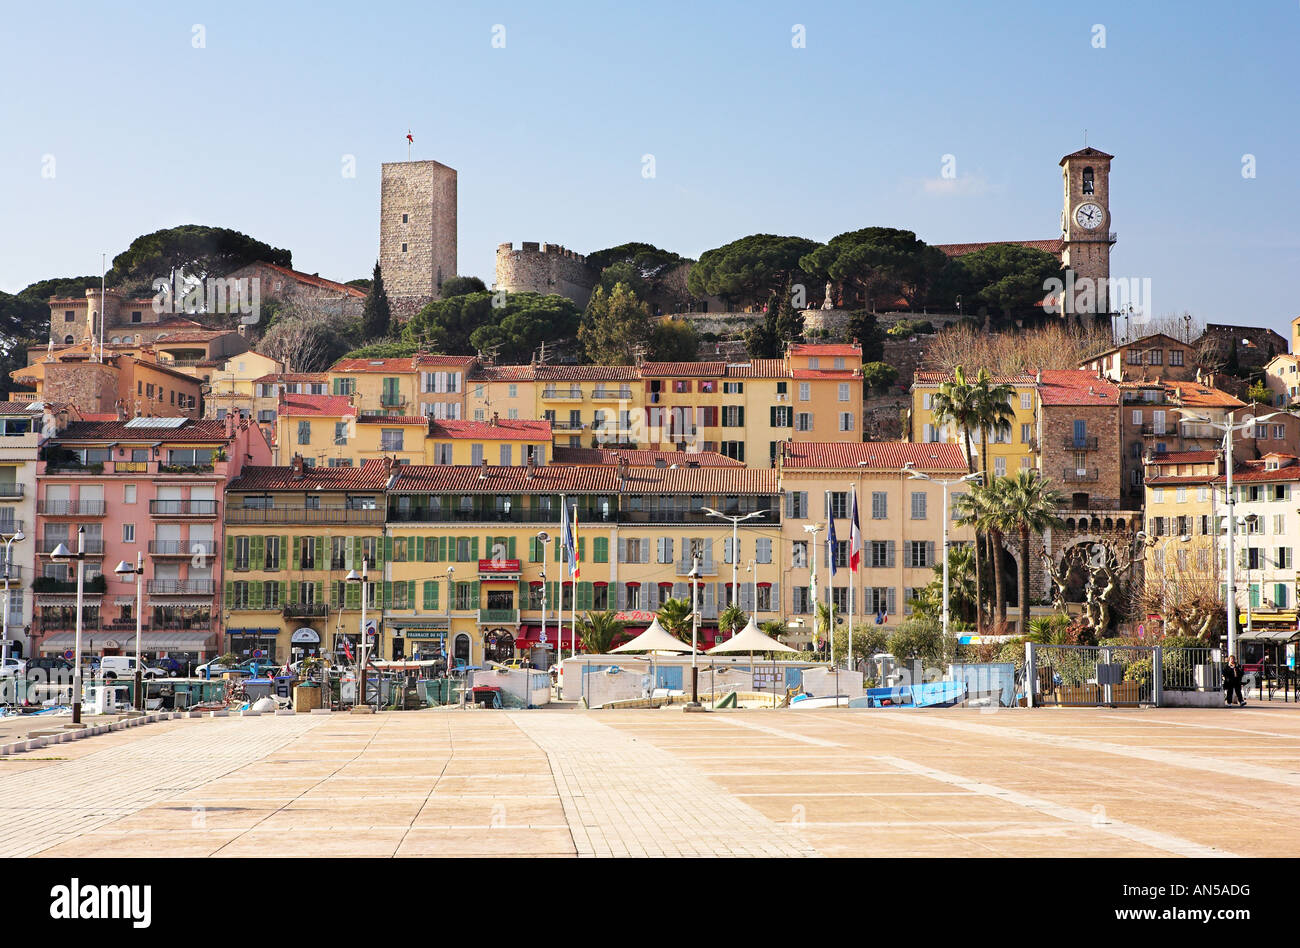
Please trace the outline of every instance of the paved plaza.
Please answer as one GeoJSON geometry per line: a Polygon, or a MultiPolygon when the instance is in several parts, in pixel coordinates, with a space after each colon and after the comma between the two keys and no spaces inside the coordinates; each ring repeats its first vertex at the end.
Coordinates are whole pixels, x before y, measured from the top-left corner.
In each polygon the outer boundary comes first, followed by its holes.
{"type": "Polygon", "coordinates": [[[1274,705],[1222,710],[790,711],[441,711],[176,720],[113,733],[0,759],[0,856],[678,856],[1290,856],[1300,820],[1300,708],[1274,705]]]}

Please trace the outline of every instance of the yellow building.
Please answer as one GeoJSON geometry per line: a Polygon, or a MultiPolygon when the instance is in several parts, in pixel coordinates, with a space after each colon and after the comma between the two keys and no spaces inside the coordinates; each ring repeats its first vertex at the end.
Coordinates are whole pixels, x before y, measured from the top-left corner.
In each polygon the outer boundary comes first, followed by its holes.
{"type": "Polygon", "coordinates": [[[386,579],[408,599],[405,608],[390,604],[384,614],[385,655],[412,654],[417,643],[428,657],[439,655],[450,629],[455,657],[473,664],[504,659],[541,645],[543,592],[545,587],[547,642],[555,644],[555,609],[563,580],[566,647],[576,587],[568,579],[557,548],[561,504],[577,507],[580,574],[576,588],[578,613],[610,609],[628,624],[629,635],[644,629],[661,603],[671,597],[688,598],[693,545],[700,554],[701,639],[707,643],[715,638],[718,612],[732,596],[730,563],[734,558],[741,606],[755,605],[759,622],[779,615],[782,566],[779,556],[780,510],[775,471],[727,467],[665,468],[618,466],[409,466],[398,468],[388,496],[388,532],[394,545],[386,579]],[[738,554],[732,557],[730,523],[708,516],[705,506],[732,514],[763,510],[765,516],[740,526],[738,554]],[[538,532],[546,532],[550,544],[542,546],[538,532]]]}
{"type": "MultiPolygon", "coordinates": [[[[281,373],[284,365],[276,360],[249,350],[232,357],[212,368],[209,381],[210,389],[204,400],[204,416],[211,418],[223,418],[227,413],[242,412],[259,421],[259,408],[264,411],[267,407],[261,403],[267,400],[258,396],[259,381],[265,377],[281,373]]],[[[274,418],[275,400],[272,396],[269,407],[274,418]]]]}
{"type": "MultiPolygon", "coordinates": [[[[892,630],[911,611],[908,601],[935,578],[934,566],[943,562],[943,488],[937,481],[913,479],[902,468],[906,464],[939,480],[952,480],[968,473],[964,457],[955,445],[884,442],[844,443],[795,443],[785,446],[778,460],[785,505],[781,538],[790,593],[784,605],[787,615],[803,621],[810,642],[815,611],[811,598],[812,561],[815,556],[819,601],[825,603],[829,595],[839,613],[848,614],[849,588],[853,585],[854,625],[876,623],[892,630]],[[855,492],[863,547],[856,581],[849,567],[850,516],[855,492]],[[835,576],[830,577],[827,520],[834,518],[837,542],[835,576]],[[816,545],[804,526],[819,523],[816,545]]],[[[964,488],[954,485],[949,496],[949,540],[959,544],[973,540],[971,530],[952,521],[952,510],[964,488]]]]}
{"type": "Polygon", "coordinates": [[[430,420],[427,425],[426,450],[421,462],[431,464],[476,465],[487,464],[503,466],[522,465],[531,462],[538,465],[546,465],[551,449],[551,428],[547,421],[518,421],[498,418],[495,414],[487,421],[430,420]]]}
{"type": "Polygon", "coordinates": [[[355,467],[308,467],[298,457],[291,466],[247,467],[229,484],[225,499],[224,599],[226,640],[221,648],[245,656],[259,649],[277,663],[288,659],[292,647],[311,655],[335,650],[346,635],[355,649],[360,616],[361,584],[345,582],[346,575],[365,561],[368,570],[367,607],[376,617],[395,594],[384,581],[385,559],[389,552],[384,536],[385,488],[392,474],[391,465],[378,459],[355,467]]]}
{"type": "Polygon", "coordinates": [[[460,419],[465,417],[465,389],[468,372],[477,360],[466,356],[446,356],[421,353],[410,357],[367,359],[341,359],[327,370],[330,394],[351,396],[357,409],[366,414],[423,415],[434,418],[460,419]]]}
{"type": "Polygon", "coordinates": [[[863,406],[861,345],[855,342],[851,344],[793,344],[788,347],[784,361],[789,380],[789,399],[793,413],[792,438],[796,441],[823,442],[860,442],[863,406]]]}
{"type": "Polygon", "coordinates": [[[300,455],[308,466],[348,466],[356,463],[356,427],[357,413],[350,396],[281,394],[278,399],[274,456],[278,463],[286,463],[296,455],[300,455]]]}
{"type": "MultiPolygon", "coordinates": [[[[993,384],[1007,384],[1015,390],[1009,405],[1014,415],[1013,423],[1001,430],[991,433],[988,455],[990,472],[995,476],[1013,475],[1016,470],[1039,467],[1040,451],[1037,438],[1040,404],[1037,381],[1034,375],[994,376],[993,384]]],[[[957,445],[964,453],[966,449],[965,435],[951,422],[937,419],[932,405],[941,384],[953,378],[942,373],[918,371],[911,389],[912,400],[909,413],[909,440],[918,443],[944,443],[957,445]]],[[[969,441],[976,469],[981,469],[983,455],[980,445],[981,433],[973,430],[969,441]]]]}

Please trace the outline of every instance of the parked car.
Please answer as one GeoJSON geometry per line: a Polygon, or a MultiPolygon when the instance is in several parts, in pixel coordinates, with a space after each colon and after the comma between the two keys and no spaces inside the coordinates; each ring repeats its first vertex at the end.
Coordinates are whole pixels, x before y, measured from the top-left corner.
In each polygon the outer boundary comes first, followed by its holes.
{"type": "Polygon", "coordinates": [[[0,666],[0,677],[10,677],[20,675],[24,673],[26,666],[25,660],[9,657],[11,658],[5,658],[0,666]]]}
{"type": "Polygon", "coordinates": [[[221,663],[215,658],[203,664],[199,665],[195,668],[195,677],[206,678],[218,677],[233,669],[232,667],[221,663]]]}
{"type": "Polygon", "coordinates": [[[165,669],[146,665],[133,656],[106,656],[101,660],[98,671],[105,680],[114,680],[119,677],[128,678],[134,678],[139,665],[142,677],[150,680],[167,676],[165,669]]]}
{"type": "Polygon", "coordinates": [[[529,660],[521,658],[514,658],[499,664],[504,667],[517,670],[531,668],[532,666],[529,660]]]}
{"type": "Polygon", "coordinates": [[[181,662],[174,658],[164,656],[154,659],[151,664],[155,667],[165,672],[167,677],[179,677],[183,675],[184,671],[184,667],[181,662]]]}
{"type": "Polygon", "coordinates": [[[61,681],[72,681],[72,664],[61,657],[53,657],[43,656],[28,660],[25,671],[28,680],[61,681]]]}

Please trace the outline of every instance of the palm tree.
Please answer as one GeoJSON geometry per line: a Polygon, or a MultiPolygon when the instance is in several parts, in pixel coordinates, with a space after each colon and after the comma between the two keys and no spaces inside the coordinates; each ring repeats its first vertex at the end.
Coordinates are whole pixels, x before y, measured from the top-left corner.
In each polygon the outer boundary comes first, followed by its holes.
{"type": "MultiPolygon", "coordinates": [[[[975,580],[975,570],[976,552],[973,546],[952,546],[948,555],[949,589],[949,604],[954,611],[965,619],[973,615],[977,599],[975,580]]],[[[935,565],[934,570],[941,591],[943,567],[941,563],[935,565]]]]}
{"type": "MultiPolygon", "coordinates": [[[[964,367],[958,363],[953,370],[953,378],[940,384],[931,402],[934,421],[938,428],[950,423],[955,426],[964,440],[965,454],[969,473],[974,473],[974,453],[972,447],[972,432],[979,429],[980,408],[978,402],[979,394],[973,384],[967,380],[964,367]]],[[[977,597],[976,606],[976,631],[983,631],[983,613],[982,604],[977,597]]],[[[975,559],[976,590],[983,589],[979,556],[975,559]]]]}
{"type": "Polygon", "coordinates": [[[686,599],[667,599],[661,606],[657,614],[660,625],[670,634],[685,642],[691,642],[692,618],[692,610],[690,604],[686,599]]]}
{"type": "MultiPolygon", "coordinates": [[[[1005,383],[996,383],[985,369],[980,369],[973,384],[975,412],[980,432],[983,484],[987,488],[991,486],[989,452],[989,442],[992,435],[1009,427],[1015,420],[1014,410],[1011,406],[1015,393],[1013,386],[1005,383]]],[[[982,525],[992,565],[997,621],[1004,625],[1006,620],[1006,605],[1005,586],[1002,580],[1002,535],[997,522],[995,518],[982,525]]]]}
{"type": "Polygon", "coordinates": [[[837,609],[823,601],[818,601],[815,605],[815,627],[817,640],[826,642],[828,647],[832,640],[831,636],[835,622],[839,617],[837,609]]]}
{"type": "Polygon", "coordinates": [[[1030,614],[1028,593],[1030,570],[1030,534],[1040,534],[1049,528],[1063,526],[1063,522],[1056,512],[1064,501],[1063,495],[1053,487],[1050,481],[1042,478],[1036,470],[1022,469],[1009,478],[1002,478],[996,488],[996,503],[1002,529],[1019,532],[1021,544],[1020,571],[1020,628],[1022,633],[1030,627],[1030,614]]]}
{"type": "Polygon", "coordinates": [[[595,654],[605,654],[613,647],[615,639],[624,632],[625,623],[615,618],[616,612],[607,610],[602,612],[586,612],[582,620],[579,633],[585,651],[595,654]]]}
{"type": "Polygon", "coordinates": [[[718,629],[729,629],[733,635],[748,622],[749,616],[734,602],[729,604],[718,614],[718,629]]]}
{"type": "Polygon", "coordinates": [[[998,623],[1006,624],[1006,598],[1001,565],[1003,550],[1002,536],[1003,522],[1000,516],[1001,509],[998,502],[998,487],[1003,478],[988,484],[976,484],[961,502],[962,515],[959,522],[974,526],[978,535],[982,535],[988,540],[993,562],[994,601],[998,623]]]}

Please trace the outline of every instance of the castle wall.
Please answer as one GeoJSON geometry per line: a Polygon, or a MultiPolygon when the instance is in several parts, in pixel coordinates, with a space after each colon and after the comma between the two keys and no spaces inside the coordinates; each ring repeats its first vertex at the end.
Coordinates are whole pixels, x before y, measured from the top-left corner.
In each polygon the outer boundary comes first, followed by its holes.
{"type": "Polygon", "coordinates": [[[512,243],[502,243],[497,248],[494,289],[511,293],[532,292],[544,295],[554,294],[566,297],[580,306],[586,306],[598,277],[587,263],[585,257],[559,245],[534,242],[521,242],[520,249],[515,250],[512,243]]]}

